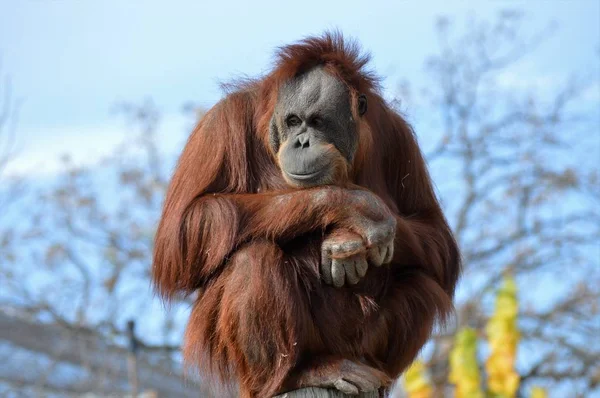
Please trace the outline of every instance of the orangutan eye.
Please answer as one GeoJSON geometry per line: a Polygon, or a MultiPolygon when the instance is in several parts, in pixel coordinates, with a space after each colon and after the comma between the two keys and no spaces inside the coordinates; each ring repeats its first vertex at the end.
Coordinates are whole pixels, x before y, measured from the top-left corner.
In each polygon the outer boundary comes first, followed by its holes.
{"type": "Polygon", "coordinates": [[[302,123],[301,119],[297,116],[295,115],[291,115],[287,117],[286,122],[289,127],[295,127],[301,125],[302,123]]]}
{"type": "Polygon", "coordinates": [[[322,126],[323,122],[323,120],[321,117],[317,116],[312,116],[314,117],[311,117],[309,124],[313,126],[318,127],[322,126]]]}

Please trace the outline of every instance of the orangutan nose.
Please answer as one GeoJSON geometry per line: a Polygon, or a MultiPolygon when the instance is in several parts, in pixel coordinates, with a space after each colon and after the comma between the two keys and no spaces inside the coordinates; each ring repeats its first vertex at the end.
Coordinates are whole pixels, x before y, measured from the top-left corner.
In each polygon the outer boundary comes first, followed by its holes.
{"type": "Polygon", "coordinates": [[[300,133],[296,138],[296,140],[294,144],[294,148],[299,149],[305,149],[310,147],[310,134],[308,133],[300,133]]]}

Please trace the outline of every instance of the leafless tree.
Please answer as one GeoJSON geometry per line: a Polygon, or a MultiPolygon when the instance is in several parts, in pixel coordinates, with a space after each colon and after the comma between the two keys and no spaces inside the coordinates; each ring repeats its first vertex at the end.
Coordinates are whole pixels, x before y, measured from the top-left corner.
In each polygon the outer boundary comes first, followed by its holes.
{"type": "MultiPolygon", "coordinates": [[[[541,41],[548,39],[551,28],[532,36],[525,34],[523,14],[504,10],[493,24],[470,18],[464,33],[457,36],[451,22],[442,18],[437,25],[440,49],[438,54],[428,59],[426,66],[431,78],[425,90],[408,101],[409,107],[422,107],[432,121],[426,133],[436,141],[428,147],[428,160],[464,257],[464,275],[457,299],[457,327],[468,325],[481,331],[490,312],[492,293],[505,272],[514,273],[520,286],[522,310],[520,325],[522,332],[519,360],[525,390],[532,382],[564,389],[571,396],[597,391],[600,371],[597,359],[600,355],[600,320],[598,310],[600,295],[600,214],[599,167],[597,158],[600,141],[598,98],[589,99],[591,90],[598,90],[598,76],[581,74],[564,82],[550,81],[545,87],[526,81],[527,77],[511,75],[520,61],[531,55],[541,41]]],[[[440,395],[447,390],[448,354],[455,328],[438,333],[426,353],[440,395]]]]}
{"type": "Polygon", "coordinates": [[[21,181],[13,177],[6,176],[6,169],[9,162],[16,153],[16,132],[18,104],[14,97],[9,77],[3,73],[1,59],[0,62],[0,262],[4,261],[9,262],[14,260],[13,246],[14,240],[14,232],[9,219],[9,214],[10,206],[14,203],[22,188],[21,181]]]}
{"type": "MultiPolygon", "coordinates": [[[[189,376],[186,382],[177,378],[182,372],[178,355],[179,341],[187,310],[185,303],[168,311],[154,297],[149,281],[149,267],[153,234],[171,164],[157,146],[156,132],[160,119],[155,105],[149,100],[137,105],[119,105],[118,112],[124,116],[133,133],[113,155],[92,166],[78,166],[67,156],[63,157],[65,171],[47,181],[33,194],[32,205],[21,209],[16,219],[20,224],[10,247],[15,252],[11,262],[0,263],[3,290],[0,296],[0,312],[14,316],[14,326],[26,322],[38,322],[40,327],[31,329],[26,333],[0,335],[23,347],[51,357],[52,361],[43,371],[30,369],[30,374],[38,374],[37,388],[31,396],[39,396],[55,390],[60,373],[66,362],[77,365],[78,372],[86,371],[86,379],[62,384],[64,394],[79,394],[83,391],[111,394],[127,391],[128,384],[122,385],[126,353],[117,350],[127,344],[129,319],[135,319],[137,326],[136,347],[140,357],[140,383],[145,380],[161,387],[165,395],[188,396],[193,389],[195,377],[189,376]],[[63,351],[56,348],[58,329],[50,327],[60,327],[64,340],[73,342],[72,346],[62,344],[63,351]],[[53,341],[52,347],[39,347],[38,341],[53,341]],[[170,388],[174,381],[187,389],[170,388]]],[[[141,384],[141,391],[149,386],[141,384]]]]}

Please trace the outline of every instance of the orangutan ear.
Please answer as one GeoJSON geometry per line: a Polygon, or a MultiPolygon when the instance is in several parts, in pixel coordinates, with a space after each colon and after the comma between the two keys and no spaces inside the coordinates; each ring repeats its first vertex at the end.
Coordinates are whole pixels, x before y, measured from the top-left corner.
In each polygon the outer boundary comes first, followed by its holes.
{"type": "Polygon", "coordinates": [[[360,116],[362,116],[366,113],[367,109],[367,99],[365,95],[364,94],[360,94],[358,97],[358,112],[360,116]]]}
{"type": "Polygon", "coordinates": [[[271,147],[271,149],[275,155],[277,154],[279,150],[280,144],[279,134],[275,119],[275,118],[274,114],[271,119],[269,131],[269,143],[271,147]]]}

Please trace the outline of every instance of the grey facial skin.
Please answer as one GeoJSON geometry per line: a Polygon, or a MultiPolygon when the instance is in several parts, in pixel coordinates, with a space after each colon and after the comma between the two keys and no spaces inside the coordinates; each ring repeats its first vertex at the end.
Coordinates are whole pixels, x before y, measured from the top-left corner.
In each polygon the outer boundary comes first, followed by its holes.
{"type": "MultiPolygon", "coordinates": [[[[349,91],[343,82],[324,71],[321,67],[317,67],[291,80],[280,89],[279,98],[271,122],[270,143],[275,153],[279,153],[280,166],[287,180],[298,186],[308,187],[330,183],[334,172],[333,162],[336,155],[331,149],[331,144],[341,153],[348,162],[352,163],[358,144],[357,125],[352,112],[349,91]]],[[[361,101],[366,111],[366,103],[363,96],[361,101]]]]}

